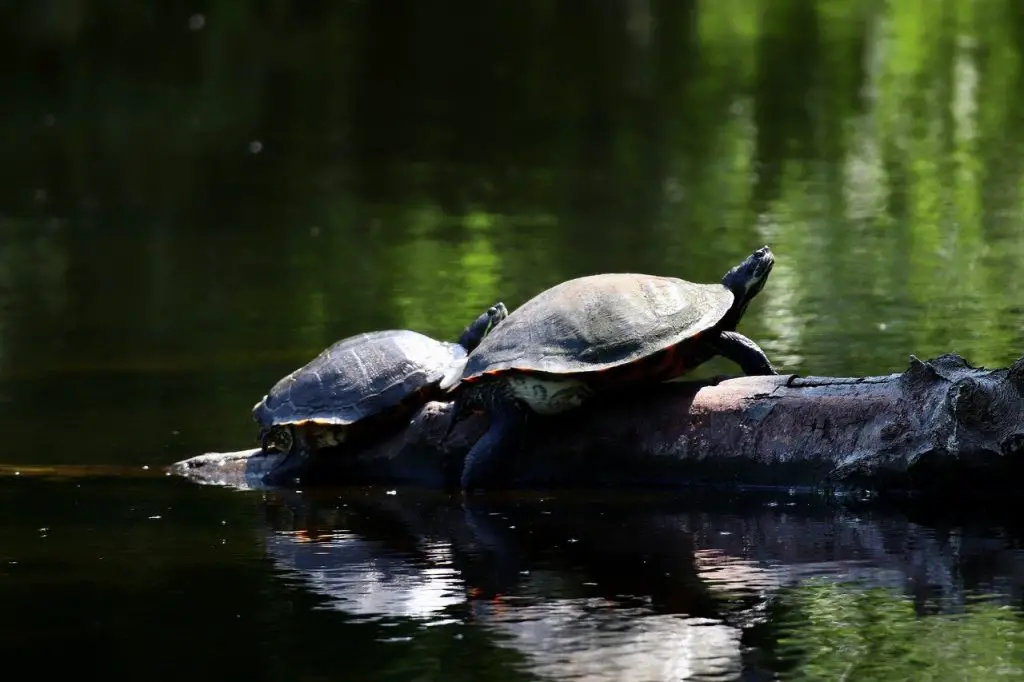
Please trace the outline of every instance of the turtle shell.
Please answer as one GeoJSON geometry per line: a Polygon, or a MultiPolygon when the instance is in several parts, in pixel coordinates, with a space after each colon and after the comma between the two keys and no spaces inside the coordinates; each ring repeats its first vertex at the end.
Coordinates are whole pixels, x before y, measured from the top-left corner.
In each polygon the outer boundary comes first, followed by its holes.
{"type": "Polygon", "coordinates": [[[468,357],[460,376],[448,376],[441,387],[448,388],[459,380],[471,381],[483,375],[514,371],[568,374],[602,371],[640,361],[660,351],[677,345],[715,326],[733,305],[734,294],[722,284],[699,284],[676,278],[630,273],[615,273],[586,276],[566,281],[538,294],[511,313],[468,357]]]}
{"type": "Polygon", "coordinates": [[[452,363],[466,357],[466,350],[458,344],[443,342],[410,330],[385,330],[365,333],[341,340],[326,349],[310,362],[279,380],[253,409],[254,418],[264,428],[280,425],[311,422],[326,425],[347,426],[401,406],[416,392],[435,386],[452,363]]]}

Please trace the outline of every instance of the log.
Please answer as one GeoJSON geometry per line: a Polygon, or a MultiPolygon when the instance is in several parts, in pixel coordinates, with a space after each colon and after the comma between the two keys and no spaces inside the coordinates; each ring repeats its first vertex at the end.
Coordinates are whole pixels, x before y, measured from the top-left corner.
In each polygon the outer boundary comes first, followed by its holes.
{"type": "MultiPolygon", "coordinates": [[[[1024,442],[1024,356],[1006,369],[975,367],[956,354],[946,354],[925,362],[912,356],[907,371],[883,376],[825,377],[790,375],[717,378],[711,380],[674,382],[600,400],[585,408],[553,417],[531,416],[521,451],[502,474],[505,487],[692,486],[823,488],[877,492],[1015,488],[1024,442]]],[[[313,486],[328,483],[381,483],[444,487],[468,450],[486,428],[486,415],[476,415],[457,425],[446,443],[441,443],[451,404],[433,401],[417,411],[406,429],[355,453],[327,452],[312,458],[297,480],[275,481],[274,468],[281,456],[257,451],[210,453],[176,463],[171,470],[198,482],[245,487],[313,486]]]]}

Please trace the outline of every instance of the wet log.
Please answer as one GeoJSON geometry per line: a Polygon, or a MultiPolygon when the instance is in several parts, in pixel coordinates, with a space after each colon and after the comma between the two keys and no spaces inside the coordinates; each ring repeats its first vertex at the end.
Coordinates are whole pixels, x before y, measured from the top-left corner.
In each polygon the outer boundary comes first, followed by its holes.
{"type": "MultiPolygon", "coordinates": [[[[554,417],[531,417],[522,450],[501,477],[508,487],[625,486],[764,486],[881,491],[1015,488],[1024,446],[1024,357],[1010,367],[991,370],[973,366],[957,355],[947,354],[925,362],[912,356],[908,369],[901,373],[866,377],[762,376],[676,382],[602,400],[589,407],[554,417]]],[[[312,459],[298,480],[275,481],[274,468],[281,456],[251,451],[206,454],[176,463],[171,470],[200,482],[252,487],[374,482],[442,487],[486,426],[486,417],[480,414],[459,424],[445,443],[441,443],[451,405],[434,401],[420,410],[403,431],[357,453],[326,452],[312,459]]]]}

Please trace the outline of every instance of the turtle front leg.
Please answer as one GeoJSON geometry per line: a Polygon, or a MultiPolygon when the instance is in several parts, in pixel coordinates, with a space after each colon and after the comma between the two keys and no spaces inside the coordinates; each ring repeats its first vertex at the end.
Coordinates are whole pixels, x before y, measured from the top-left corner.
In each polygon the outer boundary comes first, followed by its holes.
{"type": "Polygon", "coordinates": [[[772,366],[767,356],[761,348],[753,341],[739,332],[731,331],[722,331],[717,339],[708,340],[719,354],[737,364],[745,374],[750,376],[767,375],[774,375],[779,374],[772,366]]]}
{"type": "Polygon", "coordinates": [[[470,416],[473,410],[477,406],[474,401],[472,388],[463,388],[458,391],[449,411],[448,422],[440,441],[442,446],[446,443],[452,432],[458,424],[470,416]]]}
{"type": "Polygon", "coordinates": [[[497,475],[510,461],[516,452],[526,420],[526,414],[516,401],[510,398],[503,397],[494,401],[488,408],[490,423],[488,430],[472,447],[464,460],[461,478],[461,487],[464,492],[471,492],[477,488],[492,487],[496,483],[497,475]]]}

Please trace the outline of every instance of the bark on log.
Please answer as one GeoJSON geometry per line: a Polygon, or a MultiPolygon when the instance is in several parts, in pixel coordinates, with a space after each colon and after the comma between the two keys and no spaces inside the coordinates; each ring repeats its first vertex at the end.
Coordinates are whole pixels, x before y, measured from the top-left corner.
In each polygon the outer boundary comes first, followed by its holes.
{"type": "MultiPolygon", "coordinates": [[[[679,382],[600,401],[589,407],[554,417],[531,417],[523,449],[503,478],[509,487],[564,486],[671,486],[702,485],[866,488],[873,491],[1014,487],[1024,448],[1024,357],[1010,367],[992,370],[972,366],[956,354],[947,354],[926,362],[912,357],[907,371],[891,375],[841,378],[790,375],[679,382]]],[[[460,423],[443,448],[440,442],[451,405],[434,401],[418,411],[406,429],[356,454],[325,453],[313,459],[298,481],[275,481],[271,472],[280,456],[250,451],[208,454],[176,463],[172,470],[196,481],[250,487],[296,483],[305,486],[331,482],[383,482],[443,487],[445,462],[457,464],[487,426],[483,414],[460,423]]]]}

